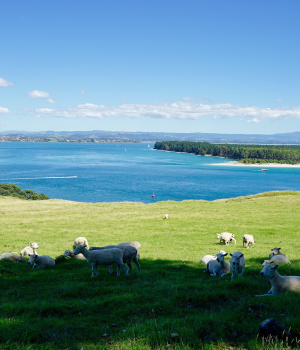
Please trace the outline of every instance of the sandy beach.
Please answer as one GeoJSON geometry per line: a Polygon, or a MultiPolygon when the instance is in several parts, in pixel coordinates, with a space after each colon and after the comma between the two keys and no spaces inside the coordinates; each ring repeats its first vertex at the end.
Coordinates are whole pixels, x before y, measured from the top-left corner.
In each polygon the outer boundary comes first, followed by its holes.
{"type": "Polygon", "coordinates": [[[275,168],[273,167],[282,168],[300,168],[300,164],[294,164],[296,165],[288,164],[271,163],[259,164],[248,164],[240,163],[237,161],[227,161],[229,162],[216,163],[212,163],[208,165],[226,166],[230,166],[247,167],[269,168],[275,168]]]}

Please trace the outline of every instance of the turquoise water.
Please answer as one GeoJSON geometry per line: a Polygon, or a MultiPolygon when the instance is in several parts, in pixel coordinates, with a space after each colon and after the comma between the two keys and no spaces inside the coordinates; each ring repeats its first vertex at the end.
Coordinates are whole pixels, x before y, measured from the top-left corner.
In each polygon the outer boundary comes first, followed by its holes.
{"type": "Polygon", "coordinates": [[[196,155],[157,151],[153,150],[153,143],[148,144],[98,143],[7,143],[1,142],[0,147],[0,183],[9,182],[17,185],[24,189],[31,189],[38,193],[43,192],[52,198],[86,202],[116,202],[127,201],[149,203],[169,200],[180,201],[189,199],[200,200],[211,200],[241,196],[276,190],[300,190],[300,168],[270,168],[268,172],[261,172],[260,168],[246,167],[230,167],[210,165],[214,163],[220,163],[229,160],[218,158],[194,156],[196,155]],[[155,197],[151,198],[154,191],[155,197]]]}

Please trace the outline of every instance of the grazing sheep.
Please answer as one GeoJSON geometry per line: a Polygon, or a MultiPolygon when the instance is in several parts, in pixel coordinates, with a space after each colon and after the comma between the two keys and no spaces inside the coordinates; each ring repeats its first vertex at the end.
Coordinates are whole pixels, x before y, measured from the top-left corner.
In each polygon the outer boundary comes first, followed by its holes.
{"type": "MultiPolygon", "coordinates": [[[[127,245],[122,246],[120,245],[107,245],[109,246],[99,247],[91,247],[90,246],[89,251],[91,251],[116,248],[122,250],[123,254],[123,263],[125,263],[129,266],[128,274],[131,272],[132,268],[132,261],[134,262],[137,267],[138,271],[139,274],[141,271],[139,263],[137,259],[137,250],[135,247],[127,245]]],[[[109,272],[112,273],[112,265],[109,265],[109,272]]]]}
{"type": "Polygon", "coordinates": [[[249,244],[251,244],[251,246],[255,245],[256,241],[254,241],[254,237],[253,236],[248,234],[244,234],[243,239],[243,248],[245,243],[246,243],[246,247],[247,249],[249,248],[249,244]]]}
{"type": "Polygon", "coordinates": [[[234,254],[230,254],[231,257],[230,262],[230,266],[232,270],[232,273],[231,280],[233,280],[235,274],[238,274],[238,277],[242,276],[245,267],[245,263],[244,254],[243,254],[240,252],[235,252],[234,254]]]}
{"type": "Polygon", "coordinates": [[[269,256],[270,260],[273,256],[277,255],[281,255],[285,256],[287,255],[283,253],[279,250],[282,248],[275,248],[271,249],[272,253],[269,254],[269,256]]]}
{"type": "Polygon", "coordinates": [[[218,234],[217,235],[217,239],[220,239],[220,243],[224,242],[226,246],[227,245],[229,244],[229,242],[234,241],[236,245],[236,240],[234,238],[234,233],[222,232],[224,233],[218,234]]]}
{"type": "Polygon", "coordinates": [[[165,213],[165,215],[164,219],[168,219],[169,218],[167,213],[166,215],[165,213]]]}
{"type": "Polygon", "coordinates": [[[224,255],[220,253],[217,254],[217,258],[218,259],[209,261],[207,265],[206,264],[206,268],[205,272],[209,272],[211,276],[215,276],[220,275],[221,277],[225,275],[230,272],[230,266],[224,259],[226,255],[227,257],[227,253],[224,255]]]}
{"type": "Polygon", "coordinates": [[[138,253],[137,255],[140,259],[139,249],[141,248],[141,244],[138,242],[134,241],[131,241],[127,242],[120,243],[117,245],[128,246],[126,245],[132,246],[136,248],[138,253]]]}
{"type": "Polygon", "coordinates": [[[0,255],[0,260],[5,259],[7,259],[13,262],[26,262],[26,260],[20,253],[20,256],[10,253],[4,253],[0,255]]]}
{"type": "Polygon", "coordinates": [[[108,266],[116,263],[118,267],[117,272],[117,276],[121,275],[120,274],[120,266],[124,269],[126,275],[128,275],[127,267],[123,262],[123,250],[115,248],[110,249],[96,250],[90,251],[86,249],[86,245],[80,245],[75,249],[74,254],[76,255],[80,253],[84,255],[87,260],[88,264],[92,265],[92,276],[90,277],[98,276],[97,265],[104,266],[108,266]]]}
{"type": "Polygon", "coordinates": [[[73,250],[75,250],[77,246],[82,245],[86,245],[88,248],[88,242],[86,238],[84,237],[79,237],[75,239],[73,247],[73,250]]]}
{"type": "Polygon", "coordinates": [[[210,261],[212,260],[216,260],[217,258],[216,256],[208,255],[204,256],[201,260],[200,263],[206,264],[210,261]]]}
{"type": "Polygon", "coordinates": [[[269,278],[272,286],[268,293],[269,294],[257,295],[255,296],[269,296],[281,294],[282,292],[289,291],[299,292],[300,294],[300,277],[298,276],[280,276],[276,270],[278,269],[279,265],[277,264],[273,266],[267,263],[261,271],[260,276],[269,278]]]}
{"type": "Polygon", "coordinates": [[[77,260],[86,260],[86,258],[81,254],[76,255],[70,250],[66,250],[63,254],[64,257],[68,257],[67,256],[75,258],[77,260]]]}
{"type": "Polygon", "coordinates": [[[21,254],[23,255],[21,256],[27,256],[25,255],[29,256],[29,254],[37,254],[36,249],[38,249],[39,248],[37,243],[35,242],[29,242],[30,246],[25,247],[20,253],[21,254]]]}
{"type": "Polygon", "coordinates": [[[33,266],[32,268],[42,269],[48,267],[54,266],[55,264],[55,260],[49,256],[45,255],[39,256],[35,254],[31,254],[29,255],[32,260],[33,266]]]}
{"type": "Polygon", "coordinates": [[[283,255],[275,255],[269,260],[265,260],[264,263],[262,263],[263,266],[267,264],[265,263],[273,264],[277,264],[281,265],[284,264],[288,264],[292,263],[287,259],[287,257],[283,255]]]}

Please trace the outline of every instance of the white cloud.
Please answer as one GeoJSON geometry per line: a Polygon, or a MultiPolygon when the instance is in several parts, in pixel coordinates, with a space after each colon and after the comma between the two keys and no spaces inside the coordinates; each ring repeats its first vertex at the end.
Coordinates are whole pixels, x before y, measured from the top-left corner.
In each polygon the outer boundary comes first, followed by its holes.
{"type": "Polygon", "coordinates": [[[13,85],[13,83],[2,78],[0,78],[0,86],[5,87],[12,85],[13,85]]]}
{"type": "Polygon", "coordinates": [[[1,107],[0,108],[0,114],[7,114],[11,112],[6,108],[2,107],[1,107]]]}
{"type": "Polygon", "coordinates": [[[102,119],[105,117],[121,116],[133,118],[156,119],[166,119],[195,120],[209,116],[215,118],[219,117],[221,118],[242,117],[247,119],[251,122],[257,123],[267,119],[271,120],[288,119],[300,119],[300,107],[288,107],[266,108],[251,106],[245,106],[233,105],[228,103],[222,104],[206,104],[183,102],[177,102],[173,103],[139,104],[122,103],[118,106],[113,106],[97,105],[88,103],[74,107],[70,107],[62,110],[50,109],[47,108],[36,110],[32,113],[44,113],[50,116],[66,118],[85,118],[85,117],[102,119]]]}
{"type": "Polygon", "coordinates": [[[263,121],[257,118],[253,118],[253,119],[246,121],[249,123],[259,123],[263,121]]]}
{"type": "Polygon", "coordinates": [[[36,90],[33,91],[28,93],[28,97],[33,98],[49,98],[50,96],[51,95],[47,92],[40,91],[36,90]]]}
{"type": "Polygon", "coordinates": [[[56,102],[50,98],[49,98],[45,101],[52,104],[53,104],[56,102]]]}

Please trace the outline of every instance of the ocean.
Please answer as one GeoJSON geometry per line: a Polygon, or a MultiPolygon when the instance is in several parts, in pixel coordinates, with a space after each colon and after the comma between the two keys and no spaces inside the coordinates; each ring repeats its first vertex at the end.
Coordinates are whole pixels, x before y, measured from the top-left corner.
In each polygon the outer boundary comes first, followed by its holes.
{"type": "Polygon", "coordinates": [[[197,156],[190,154],[157,151],[153,149],[154,143],[42,143],[0,142],[0,183],[14,183],[23,189],[30,189],[39,193],[43,192],[52,199],[62,199],[83,202],[124,202],[122,201],[149,203],[160,201],[207,200],[211,201],[216,199],[236,197],[277,190],[300,191],[300,168],[271,168],[266,172],[261,172],[260,168],[248,167],[226,167],[211,164],[224,162],[230,159],[197,156]]]}

